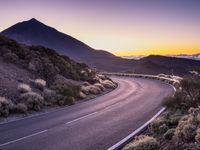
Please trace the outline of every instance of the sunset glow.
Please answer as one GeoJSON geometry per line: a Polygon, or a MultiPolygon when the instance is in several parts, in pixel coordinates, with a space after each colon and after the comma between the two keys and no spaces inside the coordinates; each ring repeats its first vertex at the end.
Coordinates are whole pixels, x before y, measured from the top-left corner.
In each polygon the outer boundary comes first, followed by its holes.
{"type": "Polygon", "coordinates": [[[0,11],[2,15],[0,17],[0,31],[5,29],[18,22],[19,22],[35,18],[44,23],[57,29],[58,30],[74,37],[94,48],[106,50],[118,56],[139,55],[159,54],[163,55],[178,54],[191,54],[200,53],[200,6],[200,0],[168,0],[170,1],[154,0],[151,1],[147,0],[100,0],[51,0],[47,1],[35,0],[34,1],[28,0],[7,0],[5,1],[0,1],[0,11]]]}

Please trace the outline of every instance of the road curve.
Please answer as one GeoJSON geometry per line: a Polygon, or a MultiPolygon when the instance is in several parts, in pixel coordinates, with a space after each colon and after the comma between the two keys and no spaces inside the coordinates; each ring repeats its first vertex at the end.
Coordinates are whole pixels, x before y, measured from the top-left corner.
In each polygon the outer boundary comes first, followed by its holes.
{"type": "Polygon", "coordinates": [[[161,108],[162,99],[167,96],[173,94],[173,88],[170,86],[159,81],[146,79],[122,77],[112,77],[119,85],[117,89],[109,93],[89,101],[81,103],[59,110],[45,114],[0,125],[0,150],[54,150],[105,150],[121,140],[142,125],[157,113],[161,108]]]}

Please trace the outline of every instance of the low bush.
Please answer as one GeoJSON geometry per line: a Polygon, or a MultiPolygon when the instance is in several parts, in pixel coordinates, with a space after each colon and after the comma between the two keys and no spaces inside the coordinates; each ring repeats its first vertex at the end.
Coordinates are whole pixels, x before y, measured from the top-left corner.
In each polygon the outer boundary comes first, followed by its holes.
{"type": "Polygon", "coordinates": [[[3,59],[8,62],[15,63],[18,61],[18,56],[16,54],[12,53],[7,53],[3,55],[3,59]]]}
{"type": "Polygon", "coordinates": [[[81,91],[80,90],[79,97],[79,98],[83,99],[87,97],[86,94],[85,94],[81,91]]]}
{"type": "Polygon", "coordinates": [[[31,92],[31,89],[29,85],[25,84],[19,84],[17,89],[19,89],[17,90],[21,93],[24,93],[31,92]]]}
{"type": "Polygon", "coordinates": [[[42,79],[37,79],[33,81],[35,82],[34,83],[37,88],[41,90],[43,90],[44,89],[46,85],[46,81],[42,79]]]}
{"type": "Polygon", "coordinates": [[[57,104],[61,106],[69,105],[73,105],[75,102],[75,98],[71,96],[65,96],[58,94],[57,97],[56,105],[57,104]]]}
{"type": "Polygon", "coordinates": [[[174,136],[176,141],[184,142],[188,143],[194,141],[195,139],[197,129],[200,128],[200,107],[196,108],[190,108],[189,113],[189,114],[184,116],[180,121],[176,129],[175,134],[174,136]]]}
{"type": "Polygon", "coordinates": [[[149,126],[149,130],[153,133],[159,134],[165,132],[166,132],[166,131],[168,128],[169,127],[165,124],[169,124],[169,120],[167,120],[164,118],[158,118],[152,122],[149,126]]]}
{"type": "Polygon", "coordinates": [[[148,136],[143,135],[136,137],[136,139],[131,143],[124,147],[123,150],[158,150],[159,148],[159,146],[157,140],[155,138],[148,136]]]}
{"type": "Polygon", "coordinates": [[[159,128],[159,132],[162,134],[166,132],[169,128],[166,124],[162,124],[159,128]]]}
{"type": "Polygon", "coordinates": [[[180,84],[180,88],[177,91],[173,97],[170,97],[164,100],[163,105],[170,109],[175,109],[173,110],[180,109],[185,112],[187,112],[190,107],[198,107],[196,106],[200,105],[200,100],[199,102],[200,94],[199,90],[200,88],[200,79],[198,78],[189,78],[181,80],[180,84]]]}
{"type": "Polygon", "coordinates": [[[0,97],[0,116],[1,116],[5,117],[9,115],[11,107],[12,107],[13,103],[9,100],[4,97],[0,97]]]}
{"type": "Polygon", "coordinates": [[[57,100],[57,96],[55,91],[50,89],[44,89],[43,94],[43,95],[45,101],[45,105],[50,105],[55,104],[57,100]]]}
{"type": "Polygon", "coordinates": [[[34,92],[26,92],[28,93],[21,94],[20,98],[20,102],[25,104],[27,106],[28,110],[33,110],[37,111],[41,109],[43,107],[44,101],[43,97],[41,95],[34,92]]]}
{"type": "Polygon", "coordinates": [[[80,87],[75,85],[70,85],[72,86],[62,84],[59,84],[51,86],[51,89],[55,91],[57,92],[55,93],[65,96],[71,96],[76,98],[79,97],[80,87]]]}
{"type": "Polygon", "coordinates": [[[167,140],[171,140],[174,135],[175,129],[169,129],[169,131],[168,129],[166,133],[165,131],[165,134],[162,136],[167,140]]]}
{"type": "Polygon", "coordinates": [[[70,85],[72,86],[66,85],[58,84],[60,85],[55,85],[50,88],[55,91],[56,91],[57,94],[56,103],[60,105],[70,105],[74,104],[76,99],[80,97],[79,92],[80,94],[80,87],[75,85],[70,85]]]}
{"type": "Polygon", "coordinates": [[[175,96],[168,97],[163,100],[163,106],[167,107],[169,109],[174,109],[174,110],[182,108],[181,107],[182,103],[184,103],[184,98],[183,100],[184,95],[183,95],[182,91],[178,91],[173,95],[175,96]]]}
{"type": "Polygon", "coordinates": [[[196,134],[195,139],[198,144],[200,144],[200,128],[198,128],[196,132],[196,134]]]}
{"type": "Polygon", "coordinates": [[[105,80],[101,83],[104,87],[108,88],[112,88],[113,90],[116,86],[116,84],[109,80],[105,80]]]}
{"type": "Polygon", "coordinates": [[[14,112],[17,113],[26,113],[28,109],[26,105],[23,103],[18,103],[18,104],[14,106],[14,112]]]}
{"type": "Polygon", "coordinates": [[[101,89],[102,92],[103,90],[104,92],[105,88],[102,84],[98,83],[96,83],[93,85],[101,89]]]}

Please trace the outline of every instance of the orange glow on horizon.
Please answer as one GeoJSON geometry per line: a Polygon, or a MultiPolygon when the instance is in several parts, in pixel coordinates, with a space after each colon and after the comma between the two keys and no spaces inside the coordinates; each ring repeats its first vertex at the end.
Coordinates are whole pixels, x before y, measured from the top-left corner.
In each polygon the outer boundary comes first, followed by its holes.
{"type": "Polygon", "coordinates": [[[129,50],[119,51],[115,53],[113,53],[114,55],[119,56],[141,56],[145,55],[143,56],[152,55],[177,55],[184,54],[191,55],[200,53],[200,50],[194,50],[196,49],[190,50],[192,49],[188,50],[181,50],[183,49],[176,50],[170,49],[172,50],[137,50],[139,51],[135,50],[129,50]]]}

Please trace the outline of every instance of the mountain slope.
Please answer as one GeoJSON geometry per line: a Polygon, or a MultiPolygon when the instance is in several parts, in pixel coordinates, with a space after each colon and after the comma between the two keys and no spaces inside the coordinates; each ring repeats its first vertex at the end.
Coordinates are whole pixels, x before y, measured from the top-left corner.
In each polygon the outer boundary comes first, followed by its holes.
{"type": "Polygon", "coordinates": [[[10,113],[22,112],[26,112],[28,110],[32,110],[37,111],[44,107],[48,106],[67,105],[72,105],[77,101],[81,99],[88,99],[97,95],[112,89],[116,87],[116,84],[112,80],[105,76],[99,74],[93,70],[89,68],[86,64],[80,63],[73,60],[66,56],[62,56],[52,49],[47,48],[40,46],[28,46],[20,44],[15,41],[0,35],[0,116],[6,116],[10,113]]]}
{"type": "Polygon", "coordinates": [[[189,59],[181,58],[170,57],[157,55],[151,55],[138,60],[137,64],[134,69],[136,70],[134,71],[138,73],[157,74],[161,73],[170,74],[174,73],[173,74],[182,76],[191,74],[189,72],[189,71],[196,70],[200,68],[200,61],[193,60],[189,59]]]}
{"type": "Polygon", "coordinates": [[[73,59],[78,61],[86,63],[91,66],[96,68],[105,70],[106,68],[113,69],[112,71],[124,70],[128,68],[124,66],[131,66],[130,61],[119,57],[117,57],[110,53],[102,50],[95,50],[82,42],[70,36],[60,32],[55,29],[44,24],[40,22],[33,18],[33,19],[19,23],[18,23],[0,33],[21,43],[23,43],[29,45],[41,45],[50,48],[54,49],[59,53],[68,56],[73,59]],[[107,65],[105,68],[104,63],[107,65]]]}

